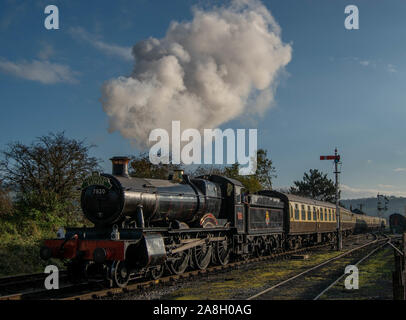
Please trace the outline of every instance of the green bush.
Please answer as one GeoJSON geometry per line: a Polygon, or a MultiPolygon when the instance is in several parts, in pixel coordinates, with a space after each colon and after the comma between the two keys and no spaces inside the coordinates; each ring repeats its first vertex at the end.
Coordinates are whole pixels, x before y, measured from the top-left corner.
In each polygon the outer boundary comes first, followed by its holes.
{"type": "Polygon", "coordinates": [[[63,264],[59,261],[53,260],[49,262],[42,261],[39,255],[39,250],[44,239],[51,238],[55,238],[57,230],[62,226],[79,226],[84,225],[70,217],[75,216],[78,214],[65,211],[65,215],[58,210],[51,212],[42,212],[36,209],[26,209],[26,211],[16,211],[11,215],[4,215],[0,216],[0,276],[12,275],[26,273],[32,273],[43,272],[45,266],[51,263],[63,268],[63,264]]]}

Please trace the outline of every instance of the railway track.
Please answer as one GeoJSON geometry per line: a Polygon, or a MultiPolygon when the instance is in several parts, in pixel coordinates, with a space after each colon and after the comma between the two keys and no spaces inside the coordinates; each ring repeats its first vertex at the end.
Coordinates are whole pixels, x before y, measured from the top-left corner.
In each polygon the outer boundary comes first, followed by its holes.
{"type": "MultiPolygon", "coordinates": [[[[344,273],[334,281],[317,295],[313,300],[318,300],[322,296],[329,290],[337,284],[346,274],[344,273]]],[[[357,262],[353,265],[357,266],[361,263],[367,259],[372,255],[381,249],[385,246],[391,241],[389,239],[388,241],[381,245],[377,247],[371,251],[357,262]]]]}
{"type": "MultiPolygon", "coordinates": [[[[59,300],[82,300],[97,299],[105,297],[137,291],[144,291],[162,285],[171,285],[181,280],[190,280],[195,278],[201,276],[223,272],[237,268],[240,266],[252,263],[283,258],[295,254],[307,252],[331,246],[331,244],[317,245],[319,246],[307,247],[298,249],[250,259],[232,262],[224,266],[213,266],[203,270],[192,270],[179,275],[171,275],[154,280],[143,281],[130,284],[124,288],[102,288],[102,281],[98,282],[83,283],[76,285],[66,285],[57,290],[47,290],[27,291],[4,296],[0,296],[0,300],[40,300],[44,299],[59,300]]],[[[44,274],[41,274],[43,279],[45,278],[44,274]]],[[[39,277],[39,275],[34,275],[39,277]]]]}
{"type": "MultiPolygon", "coordinates": [[[[43,291],[44,282],[47,274],[41,273],[37,273],[33,274],[28,274],[13,276],[8,276],[0,278],[0,299],[5,296],[10,296],[25,293],[39,291],[43,291]]],[[[67,279],[67,275],[65,271],[60,271],[59,276],[62,282],[67,279]]]]}
{"type": "MultiPolygon", "coordinates": [[[[192,270],[179,275],[171,275],[155,280],[150,280],[132,283],[124,288],[105,288],[103,281],[98,281],[86,282],[74,285],[61,282],[60,289],[56,290],[45,290],[43,287],[44,280],[46,275],[42,274],[26,275],[22,277],[9,277],[8,281],[4,280],[8,287],[16,286],[16,282],[22,281],[26,281],[26,285],[20,293],[15,291],[10,294],[0,296],[0,300],[84,300],[97,299],[134,292],[141,292],[161,286],[165,286],[172,285],[180,281],[189,281],[197,277],[224,272],[235,269],[243,265],[264,261],[287,258],[292,255],[303,253],[325,248],[331,247],[330,243],[316,246],[301,248],[294,250],[277,253],[267,256],[253,258],[246,260],[236,261],[223,266],[211,266],[204,270],[192,270]],[[28,289],[30,283],[35,285],[28,289]]],[[[351,240],[356,242],[366,235],[356,235],[348,238],[347,240],[351,240]]],[[[2,283],[0,278],[0,289],[2,283]]]]}
{"type": "MultiPolygon", "coordinates": [[[[337,256],[324,261],[303,271],[280,282],[273,285],[268,288],[257,293],[247,298],[247,300],[252,300],[257,299],[266,300],[271,299],[273,290],[283,288],[287,284],[291,285],[296,281],[303,281],[305,277],[309,277],[315,274],[319,270],[324,267],[332,263],[350,255],[356,252],[367,248],[374,245],[378,245],[368,252],[355,264],[357,265],[365,260],[370,256],[386,245],[390,242],[390,237],[383,235],[384,238],[379,239],[378,235],[374,234],[375,239],[367,243],[348,250],[341,254],[337,256]],[[383,245],[382,242],[386,242],[383,245]]],[[[337,283],[346,274],[341,274],[339,278],[338,278],[322,290],[317,294],[313,296],[314,301],[318,299],[337,283]]]]}

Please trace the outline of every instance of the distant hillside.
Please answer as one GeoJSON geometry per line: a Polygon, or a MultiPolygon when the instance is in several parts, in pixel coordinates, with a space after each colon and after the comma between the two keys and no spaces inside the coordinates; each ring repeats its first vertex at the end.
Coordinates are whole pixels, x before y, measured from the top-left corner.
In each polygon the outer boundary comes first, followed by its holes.
{"type": "MultiPolygon", "coordinates": [[[[349,210],[351,205],[353,209],[357,208],[360,209],[360,203],[362,206],[362,210],[369,215],[376,216],[378,215],[377,204],[377,198],[361,198],[359,199],[343,200],[339,201],[349,210]]],[[[406,198],[404,197],[397,197],[391,196],[389,198],[388,209],[384,215],[385,218],[388,218],[392,213],[396,213],[405,214],[406,198]]]]}

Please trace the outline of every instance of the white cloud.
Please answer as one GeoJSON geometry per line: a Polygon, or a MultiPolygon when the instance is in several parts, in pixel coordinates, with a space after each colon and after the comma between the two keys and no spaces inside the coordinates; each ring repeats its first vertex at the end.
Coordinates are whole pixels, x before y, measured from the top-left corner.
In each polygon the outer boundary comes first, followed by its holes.
{"type": "Polygon", "coordinates": [[[39,59],[43,60],[47,60],[52,56],[53,56],[55,52],[52,46],[46,43],[44,43],[41,50],[39,51],[38,55],[39,59]]]}
{"type": "Polygon", "coordinates": [[[51,84],[61,82],[69,83],[73,83],[77,82],[76,76],[78,73],[71,70],[69,66],[56,63],[52,63],[48,61],[44,61],[34,60],[30,62],[26,61],[19,62],[15,62],[9,61],[3,58],[0,58],[0,72],[6,73],[21,78],[29,80],[36,81],[40,82],[44,84],[51,84]]]}
{"type": "Polygon", "coordinates": [[[329,56],[329,60],[332,62],[339,60],[348,62],[352,63],[356,63],[366,68],[373,68],[377,70],[384,70],[391,73],[395,73],[398,71],[396,66],[395,65],[390,63],[386,63],[379,59],[377,60],[366,59],[362,59],[358,57],[353,57],[349,56],[351,57],[344,57],[336,59],[329,56]]]}
{"type": "Polygon", "coordinates": [[[234,119],[257,115],[262,116],[273,104],[275,91],[285,67],[292,59],[292,46],[282,41],[280,28],[269,11],[259,0],[236,0],[223,7],[217,7],[207,10],[194,8],[192,21],[172,22],[163,39],[151,38],[136,43],[133,50],[136,63],[131,76],[115,78],[105,83],[102,89],[102,103],[104,111],[109,115],[110,132],[119,131],[124,137],[144,146],[148,143],[149,134],[153,129],[161,128],[171,132],[171,122],[178,119],[181,123],[181,131],[187,128],[202,130],[206,128],[216,128],[225,123],[234,119]]]}
{"type": "Polygon", "coordinates": [[[367,164],[371,164],[373,161],[374,160],[367,160],[367,164]]]}
{"type": "Polygon", "coordinates": [[[388,64],[387,67],[387,71],[393,73],[397,72],[396,66],[392,64],[388,64]]]}
{"type": "Polygon", "coordinates": [[[365,60],[361,60],[363,61],[360,61],[360,64],[364,66],[368,66],[370,63],[370,61],[365,60]]]}
{"type": "Polygon", "coordinates": [[[386,189],[394,188],[394,186],[390,185],[378,185],[377,188],[355,188],[342,184],[340,185],[341,193],[341,198],[344,199],[352,199],[368,197],[376,197],[378,193],[380,194],[384,194],[392,196],[399,196],[406,197],[406,192],[402,191],[398,191],[388,190],[386,189]]]}
{"type": "Polygon", "coordinates": [[[376,185],[380,188],[393,188],[396,186],[391,185],[381,184],[376,185]]]}
{"type": "Polygon", "coordinates": [[[397,168],[392,171],[399,172],[406,172],[406,168],[397,168]]]}
{"type": "Polygon", "coordinates": [[[69,30],[70,34],[75,38],[82,40],[88,43],[105,54],[115,56],[125,60],[130,61],[134,60],[131,51],[132,51],[131,47],[124,47],[116,45],[109,44],[98,39],[96,36],[89,33],[81,27],[71,27],[69,30]]]}

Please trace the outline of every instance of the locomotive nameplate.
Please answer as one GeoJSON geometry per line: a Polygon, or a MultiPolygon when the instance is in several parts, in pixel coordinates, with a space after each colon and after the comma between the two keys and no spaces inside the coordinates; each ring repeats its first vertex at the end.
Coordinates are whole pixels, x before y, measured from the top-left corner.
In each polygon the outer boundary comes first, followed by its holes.
{"type": "Polygon", "coordinates": [[[104,176],[98,175],[99,174],[95,174],[85,179],[82,184],[81,188],[84,189],[90,186],[95,185],[101,186],[106,188],[109,189],[112,187],[111,182],[110,184],[110,179],[104,176]]]}

